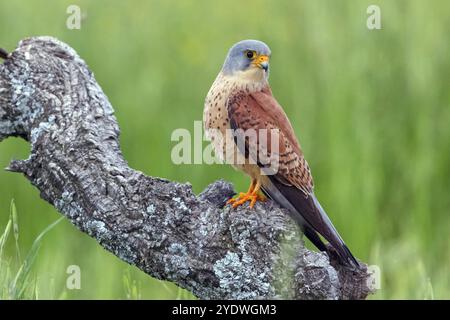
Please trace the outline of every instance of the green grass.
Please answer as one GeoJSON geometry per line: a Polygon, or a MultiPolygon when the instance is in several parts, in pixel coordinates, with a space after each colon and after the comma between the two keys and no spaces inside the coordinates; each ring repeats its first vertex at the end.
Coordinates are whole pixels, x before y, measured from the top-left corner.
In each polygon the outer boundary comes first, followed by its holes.
{"type": "Polygon", "coordinates": [[[10,214],[8,222],[4,231],[0,238],[0,300],[11,299],[39,299],[39,289],[37,283],[36,278],[31,277],[31,268],[37,256],[43,237],[64,218],[60,218],[48,226],[37,236],[24,260],[21,259],[19,241],[19,228],[17,211],[14,201],[12,201],[10,214]],[[16,262],[4,256],[4,247],[13,229],[14,240],[16,251],[16,262]]]}
{"type": "MultiPolygon", "coordinates": [[[[122,149],[131,166],[148,174],[180,181],[190,181],[198,192],[215,179],[226,178],[242,190],[247,187],[247,179],[229,167],[200,165],[178,166],[170,163],[171,133],[175,128],[193,128],[193,120],[201,120],[204,98],[222,63],[228,48],[236,41],[247,38],[258,38],[268,43],[272,48],[271,81],[273,92],[288,114],[299,137],[315,178],[317,196],[353,252],[361,259],[380,266],[382,273],[382,288],[373,298],[387,299],[398,298],[450,298],[450,252],[448,236],[450,232],[450,67],[448,35],[450,31],[450,2],[437,0],[431,4],[422,0],[376,1],[382,12],[382,31],[369,31],[366,27],[366,7],[374,1],[333,0],[216,2],[202,0],[190,1],[44,1],[0,1],[0,46],[12,51],[20,39],[32,35],[52,35],[70,44],[86,60],[115,109],[121,128],[122,149]],[[76,2],[85,14],[81,30],[65,29],[66,7],[76,2]]],[[[172,285],[152,279],[106,252],[91,239],[64,220],[41,240],[41,248],[30,270],[39,289],[39,298],[140,298],[144,299],[185,298],[189,296],[172,285]],[[65,290],[66,270],[69,265],[80,265],[82,279],[81,290],[65,290]]],[[[40,199],[38,192],[20,175],[0,171],[0,227],[6,227],[10,220],[10,199],[15,198],[21,219],[20,238],[15,239],[13,230],[2,254],[7,260],[15,263],[19,246],[23,260],[39,233],[59,217],[54,208],[40,199]]],[[[28,144],[18,139],[9,139],[0,143],[0,167],[6,167],[11,158],[26,158],[30,152],[28,144]]]]}

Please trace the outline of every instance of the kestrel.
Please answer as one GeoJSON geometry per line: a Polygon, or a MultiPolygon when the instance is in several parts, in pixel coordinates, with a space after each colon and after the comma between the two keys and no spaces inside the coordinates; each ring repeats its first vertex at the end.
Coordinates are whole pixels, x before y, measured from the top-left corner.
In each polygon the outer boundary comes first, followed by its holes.
{"type": "Polygon", "coordinates": [[[359,264],[345,244],[315,196],[312,175],[291,125],[283,109],[273,96],[268,81],[271,51],[265,43],[255,40],[245,40],[235,44],[229,51],[222,68],[206,97],[203,118],[206,135],[209,136],[216,155],[251,177],[251,184],[248,191],[228,201],[234,208],[250,201],[251,209],[257,201],[264,201],[265,197],[258,192],[261,192],[286,209],[299,225],[306,236],[318,249],[329,253],[333,249],[342,264],[357,269],[359,264]],[[249,138],[248,131],[264,134],[256,134],[256,138],[249,138]],[[324,243],[320,236],[327,240],[328,244],[324,243]],[[274,167],[273,164],[273,159],[277,159],[274,167]],[[277,135],[270,135],[273,131],[277,135]]]}

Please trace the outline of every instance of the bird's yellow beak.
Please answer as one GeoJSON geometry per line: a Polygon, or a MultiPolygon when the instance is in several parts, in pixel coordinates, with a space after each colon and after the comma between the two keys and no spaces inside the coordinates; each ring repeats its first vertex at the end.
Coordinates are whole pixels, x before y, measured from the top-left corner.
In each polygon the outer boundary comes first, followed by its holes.
{"type": "Polygon", "coordinates": [[[257,55],[253,61],[253,64],[260,68],[265,70],[266,72],[268,69],[269,65],[269,61],[270,57],[266,55],[257,55]]]}

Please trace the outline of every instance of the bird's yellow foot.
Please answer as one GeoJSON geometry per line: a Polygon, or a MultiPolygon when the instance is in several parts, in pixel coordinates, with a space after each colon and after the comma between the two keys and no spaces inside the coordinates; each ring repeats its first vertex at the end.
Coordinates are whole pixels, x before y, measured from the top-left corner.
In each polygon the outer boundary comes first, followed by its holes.
{"type": "Polygon", "coordinates": [[[233,198],[227,201],[227,204],[232,204],[232,207],[235,208],[243,204],[248,201],[250,202],[250,208],[253,208],[257,201],[261,201],[262,202],[266,201],[266,198],[258,193],[260,188],[260,186],[258,182],[256,182],[252,181],[252,183],[249,189],[246,194],[242,192],[235,198],[233,198]]]}
{"type": "Polygon", "coordinates": [[[257,201],[261,201],[262,202],[266,201],[266,198],[256,193],[257,194],[251,193],[240,193],[238,197],[228,200],[227,204],[232,204],[232,207],[235,208],[243,204],[248,201],[250,202],[250,208],[253,208],[257,201]]]}

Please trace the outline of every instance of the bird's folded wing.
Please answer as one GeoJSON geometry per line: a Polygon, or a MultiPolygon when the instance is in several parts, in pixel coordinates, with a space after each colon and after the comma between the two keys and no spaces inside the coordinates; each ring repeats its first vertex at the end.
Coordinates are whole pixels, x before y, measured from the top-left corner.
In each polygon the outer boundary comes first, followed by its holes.
{"type": "MultiPolygon", "coordinates": [[[[246,134],[244,141],[245,150],[239,150],[244,153],[246,158],[250,157],[262,167],[271,163],[271,161],[277,161],[276,170],[273,175],[278,181],[288,186],[293,186],[301,190],[307,195],[313,191],[313,179],[308,165],[304,157],[291,125],[283,109],[273,97],[269,88],[264,90],[252,93],[248,93],[244,91],[239,91],[229,97],[227,105],[231,128],[236,131],[242,132],[246,134]],[[250,139],[248,132],[257,132],[255,141],[250,139]],[[277,139],[279,143],[273,143],[272,139],[277,139]]],[[[239,137],[239,134],[235,134],[235,143],[239,137]]]]}

